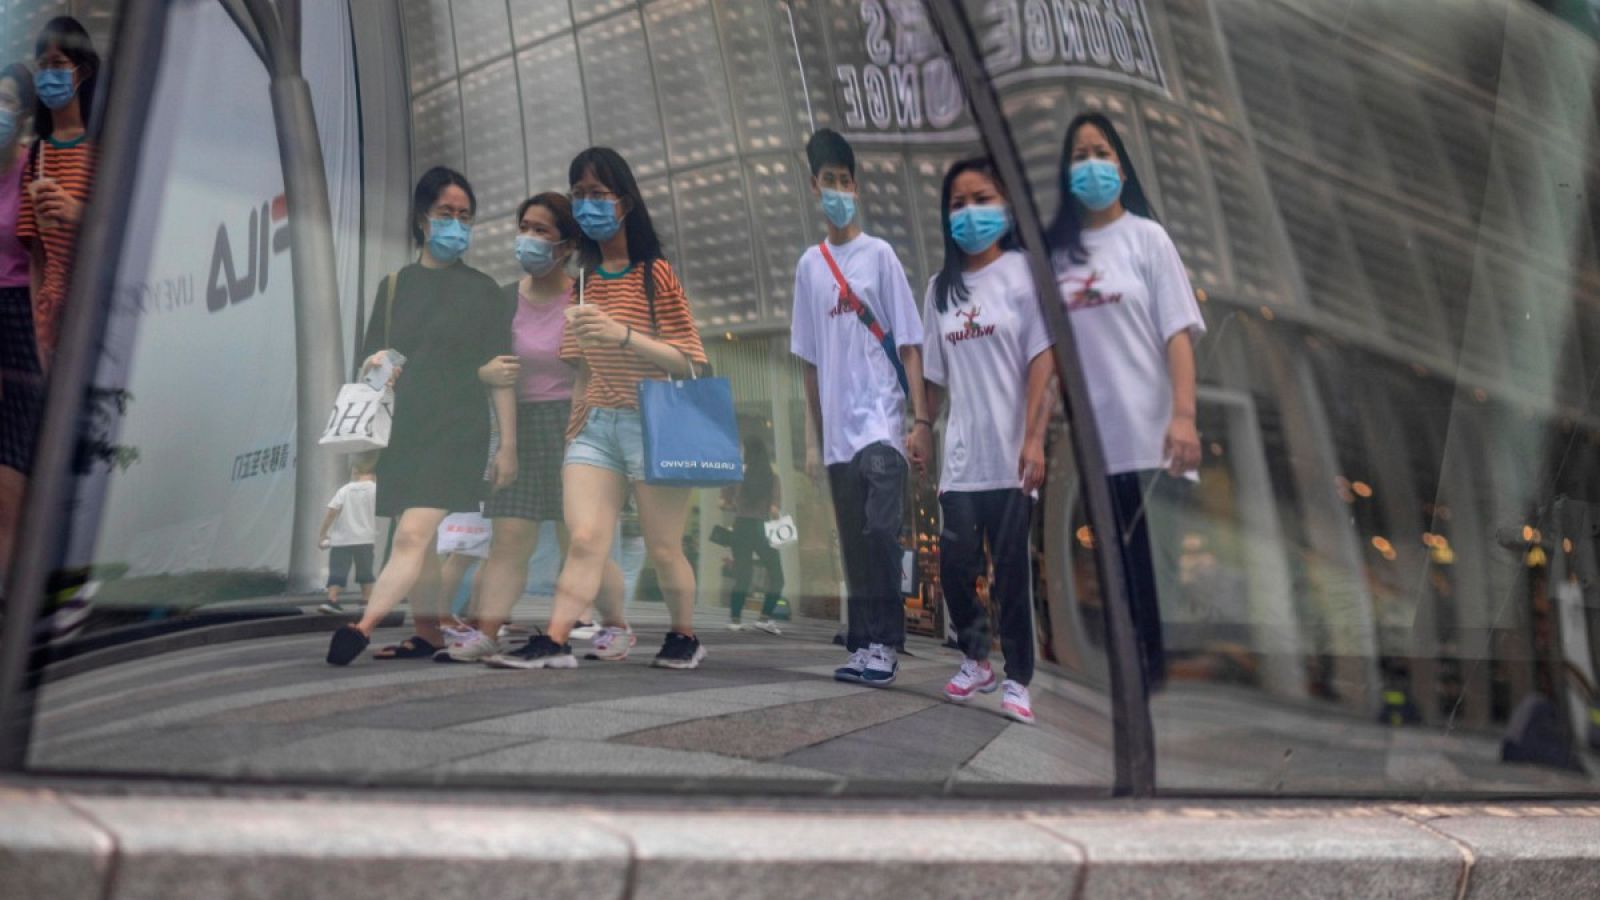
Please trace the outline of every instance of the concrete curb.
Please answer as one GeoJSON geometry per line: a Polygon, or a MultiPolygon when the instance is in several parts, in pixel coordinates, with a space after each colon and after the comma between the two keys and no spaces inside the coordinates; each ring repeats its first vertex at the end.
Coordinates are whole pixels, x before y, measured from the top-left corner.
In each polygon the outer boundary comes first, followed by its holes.
{"type": "Polygon", "coordinates": [[[429,803],[319,795],[294,799],[114,797],[0,787],[0,881],[9,896],[34,898],[352,898],[520,897],[571,894],[633,898],[875,895],[933,897],[1227,897],[1499,898],[1600,896],[1600,807],[1556,804],[1445,806],[1349,804],[1299,805],[1227,802],[1072,807],[1059,813],[1008,813],[991,806],[964,813],[860,810],[842,812],[729,809],[674,812],[584,805],[531,807],[429,803]]]}

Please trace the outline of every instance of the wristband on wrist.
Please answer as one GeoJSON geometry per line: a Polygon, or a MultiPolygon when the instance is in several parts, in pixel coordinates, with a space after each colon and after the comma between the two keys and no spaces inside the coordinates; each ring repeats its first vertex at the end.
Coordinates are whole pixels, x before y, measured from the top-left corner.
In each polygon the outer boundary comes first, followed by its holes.
{"type": "Polygon", "coordinates": [[[624,339],[619,343],[619,349],[626,349],[629,345],[631,341],[632,331],[631,326],[626,326],[626,331],[624,339]]]}
{"type": "Polygon", "coordinates": [[[914,418],[914,425],[922,425],[926,426],[931,430],[933,425],[932,421],[924,418],[914,418]]]}

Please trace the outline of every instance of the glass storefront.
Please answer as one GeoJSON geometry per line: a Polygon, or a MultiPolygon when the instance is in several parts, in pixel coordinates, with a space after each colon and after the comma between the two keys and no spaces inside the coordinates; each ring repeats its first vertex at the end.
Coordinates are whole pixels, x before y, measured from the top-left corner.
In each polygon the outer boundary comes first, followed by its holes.
{"type": "MultiPolygon", "coordinates": [[[[39,698],[29,765],[42,770],[561,784],[564,777],[693,785],[786,783],[929,790],[1115,790],[1128,719],[1149,716],[1157,791],[1416,795],[1592,792],[1600,747],[1600,205],[1600,42],[1526,0],[1467,0],[1440,8],[1365,0],[976,0],[950,4],[866,0],[397,0],[376,10],[307,7],[304,51],[330,193],[342,370],[381,301],[380,279],[416,253],[404,240],[409,185],[435,165],[463,172],[478,197],[467,263],[504,285],[523,274],[512,247],[524,198],[569,190],[568,162],[587,146],[612,146],[630,163],[716,375],[730,381],[740,436],[766,445],[798,540],[776,549],[786,580],[776,636],[725,630],[735,570],[733,503],[716,489],[696,493],[683,532],[709,662],[677,687],[647,668],[590,663],[547,680],[456,666],[327,671],[290,551],[297,517],[295,291],[275,203],[285,191],[265,73],[223,11],[175,6],[131,219],[150,224],[125,245],[98,384],[129,394],[107,437],[135,453],[80,479],[67,562],[95,586],[89,629],[61,637],[39,698]],[[830,679],[846,609],[845,547],[826,480],[808,479],[805,365],[790,352],[796,261],[827,234],[804,148],[817,129],[834,128],[854,147],[862,228],[891,246],[918,306],[945,257],[940,185],[957,159],[1016,156],[1038,217],[1035,234],[1064,202],[1063,135],[1084,111],[1109,120],[1185,270],[1206,329],[1195,345],[1198,480],[1146,474],[1141,486],[1166,679],[1119,696],[1108,620],[1134,598],[1107,589],[1088,493],[1107,473],[1085,470],[1071,440],[1089,410],[1053,409],[1046,480],[1030,528],[1037,726],[1008,722],[985,697],[958,707],[941,694],[959,659],[940,580],[941,499],[932,479],[910,479],[900,542],[912,551],[903,682],[891,692],[841,692],[830,679]],[[274,623],[214,646],[163,625],[242,611],[274,623]],[[415,722],[415,752],[369,755],[415,722]],[[205,128],[216,102],[237,112],[237,129],[205,128]],[[954,41],[975,50],[984,72],[961,73],[954,41]],[[955,10],[968,31],[942,35],[939,15],[955,10]],[[1006,133],[980,127],[993,100],[1006,133]]],[[[668,625],[653,554],[646,557],[632,607],[645,645],[668,625]]],[[[514,618],[542,627],[560,555],[545,547],[514,618]]],[[[14,46],[59,4],[22,4],[0,14],[14,46]]],[[[986,565],[976,593],[998,631],[1001,618],[986,565]]],[[[1113,376],[1088,369],[1066,374],[1094,394],[1113,376]]],[[[934,461],[950,449],[942,423],[933,436],[934,461]]]]}

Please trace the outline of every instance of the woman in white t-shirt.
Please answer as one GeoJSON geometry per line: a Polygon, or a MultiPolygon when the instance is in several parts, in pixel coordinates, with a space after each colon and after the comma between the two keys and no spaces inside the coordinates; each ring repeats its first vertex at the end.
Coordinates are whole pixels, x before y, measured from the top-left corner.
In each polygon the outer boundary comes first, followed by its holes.
{"type": "Polygon", "coordinates": [[[924,372],[930,417],[936,418],[947,395],[949,400],[939,487],[943,520],[940,549],[941,585],[965,660],[945,688],[947,698],[960,703],[1003,686],[1002,708],[1008,717],[1025,724],[1035,721],[1028,689],[1034,666],[1029,539],[1034,494],[1045,478],[1044,437],[1049,418],[1048,387],[1055,368],[1049,351],[1054,341],[1043,321],[1029,267],[1014,237],[1006,194],[990,160],[978,157],[953,164],[941,190],[946,253],[941,271],[931,280],[924,303],[924,372]],[[989,617],[976,600],[976,582],[984,570],[985,542],[995,571],[990,596],[998,609],[1007,680],[1000,686],[987,659],[990,650],[989,617]]]}
{"type": "Polygon", "coordinates": [[[1110,121],[1096,112],[1077,116],[1067,128],[1060,171],[1063,200],[1047,234],[1062,300],[1068,313],[1105,455],[1122,548],[1124,574],[1148,691],[1165,682],[1166,666],[1145,502],[1157,479],[1195,477],[1201,454],[1196,422],[1196,371],[1194,343],[1206,330],[1185,269],[1172,240],[1153,215],[1125,147],[1110,121]]]}

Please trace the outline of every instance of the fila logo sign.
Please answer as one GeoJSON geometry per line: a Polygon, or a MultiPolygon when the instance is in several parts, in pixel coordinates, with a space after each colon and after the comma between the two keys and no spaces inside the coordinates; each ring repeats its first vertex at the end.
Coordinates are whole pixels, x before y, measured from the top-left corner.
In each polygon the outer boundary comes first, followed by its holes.
{"type": "Polygon", "coordinates": [[[230,305],[242,302],[267,289],[272,258],[287,251],[290,247],[286,195],[281,194],[250,211],[244,243],[243,265],[237,265],[227,221],[220,223],[217,230],[207,283],[206,301],[209,312],[218,312],[230,305]]]}

